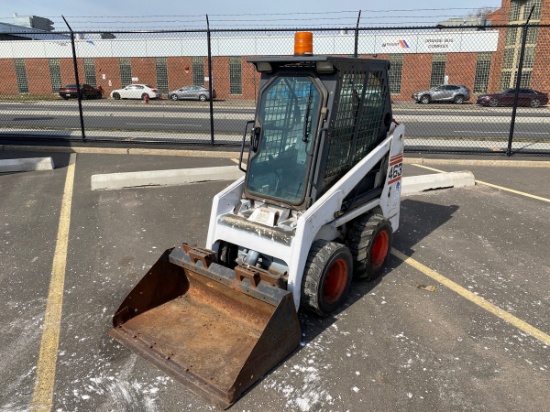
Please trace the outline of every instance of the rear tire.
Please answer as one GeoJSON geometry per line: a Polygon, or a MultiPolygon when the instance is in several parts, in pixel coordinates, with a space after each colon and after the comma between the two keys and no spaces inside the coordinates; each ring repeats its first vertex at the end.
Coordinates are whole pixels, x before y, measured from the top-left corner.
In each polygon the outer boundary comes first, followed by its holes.
{"type": "Polygon", "coordinates": [[[114,92],[113,97],[115,100],[119,100],[121,98],[119,93],[115,93],[114,92]]]}
{"type": "Polygon", "coordinates": [[[431,99],[429,95],[423,95],[420,99],[420,103],[425,104],[426,104],[430,103],[431,99]]]}
{"type": "Polygon", "coordinates": [[[306,264],[302,281],[301,306],[305,309],[324,317],[328,316],[344,303],[347,297],[352,279],[353,263],[352,256],[349,249],[343,244],[321,240],[314,242],[309,253],[306,264]]]}
{"type": "Polygon", "coordinates": [[[463,104],[464,102],[464,96],[460,95],[456,95],[458,96],[455,96],[454,101],[455,104],[463,104]]]}
{"type": "Polygon", "coordinates": [[[540,100],[538,99],[534,99],[530,101],[530,107],[535,108],[539,107],[540,105],[540,100]]]}
{"type": "Polygon", "coordinates": [[[147,98],[149,99],[149,95],[147,93],[143,93],[141,96],[141,99],[144,100],[147,98]]]}
{"type": "Polygon", "coordinates": [[[347,243],[353,256],[354,266],[354,278],[367,281],[371,281],[379,277],[383,271],[390,251],[393,234],[390,222],[381,215],[377,214],[368,213],[356,219],[352,224],[347,236],[347,243]]]}
{"type": "Polygon", "coordinates": [[[201,94],[199,97],[199,100],[202,102],[206,101],[207,99],[206,95],[201,94]]]}

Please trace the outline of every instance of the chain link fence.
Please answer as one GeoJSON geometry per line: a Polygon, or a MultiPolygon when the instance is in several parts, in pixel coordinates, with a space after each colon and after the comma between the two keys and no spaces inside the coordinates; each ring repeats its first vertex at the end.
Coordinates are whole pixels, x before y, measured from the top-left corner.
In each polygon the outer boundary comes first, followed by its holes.
{"type": "MultiPolygon", "coordinates": [[[[18,141],[49,140],[100,142],[104,141],[150,143],[240,145],[245,124],[253,119],[260,77],[248,61],[251,57],[292,54],[295,29],[228,30],[162,31],[0,33],[0,138],[18,141]]],[[[550,110],[547,104],[550,87],[550,25],[528,25],[374,28],[314,28],[314,53],[384,59],[391,61],[389,76],[395,120],[406,124],[407,151],[461,152],[550,153],[550,110]]]]}

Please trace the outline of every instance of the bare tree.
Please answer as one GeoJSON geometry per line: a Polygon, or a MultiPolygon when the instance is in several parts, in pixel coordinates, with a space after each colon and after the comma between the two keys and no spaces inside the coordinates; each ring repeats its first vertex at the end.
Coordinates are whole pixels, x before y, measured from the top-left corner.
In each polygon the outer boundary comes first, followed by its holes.
{"type": "Polygon", "coordinates": [[[468,13],[468,17],[473,17],[482,18],[495,11],[499,9],[496,7],[482,7],[477,9],[476,9],[468,13]]]}

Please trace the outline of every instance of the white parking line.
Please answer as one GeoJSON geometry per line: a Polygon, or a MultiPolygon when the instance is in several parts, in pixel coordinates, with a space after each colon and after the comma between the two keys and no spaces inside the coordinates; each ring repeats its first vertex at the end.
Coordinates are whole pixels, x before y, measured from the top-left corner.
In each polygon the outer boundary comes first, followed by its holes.
{"type": "Polygon", "coordinates": [[[126,123],[127,125],[136,126],[176,126],[197,127],[203,127],[203,125],[197,124],[177,123],[176,124],[172,123],[126,123]]]}
{"type": "MultiPolygon", "coordinates": [[[[486,134],[503,134],[508,135],[510,131],[501,131],[503,132],[497,131],[493,131],[489,132],[485,131],[452,131],[455,133],[465,133],[486,134]]],[[[532,135],[550,135],[550,132],[515,132],[518,133],[522,133],[532,135]]]]}

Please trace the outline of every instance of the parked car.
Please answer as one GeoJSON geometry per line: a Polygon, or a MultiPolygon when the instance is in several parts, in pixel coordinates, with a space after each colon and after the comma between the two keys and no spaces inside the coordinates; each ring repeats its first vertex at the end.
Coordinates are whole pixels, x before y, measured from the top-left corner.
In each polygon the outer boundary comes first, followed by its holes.
{"type": "MultiPolygon", "coordinates": [[[[101,89],[91,86],[87,84],[80,84],[80,90],[82,99],[94,98],[102,98],[102,93],[101,89]]],[[[70,84],[59,89],[59,94],[62,98],[66,100],[70,98],[78,98],[77,89],[77,84],[70,84]]]]}
{"type": "Polygon", "coordinates": [[[429,90],[413,93],[412,98],[417,102],[425,104],[433,102],[452,102],[456,104],[460,104],[470,99],[470,91],[466,86],[457,84],[449,84],[445,85],[441,85],[434,87],[429,90]]]}
{"type": "MultiPolygon", "coordinates": [[[[210,99],[210,93],[208,88],[201,86],[193,85],[185,86],[179,89],[169,92],[168,97],[172,100],[176,101],[186,99],[205,101],[210,99]]],[[[216,98],[216,92],[217,91],[213,90],[213,98],[216,98]]]]}
{"type": "MultiPolygon", "coordinates": [[[[517,89],[508,89],[492,94],[487,94],[479,96],[476,102],[481,105],[494,107],[501,106],[512,106],[514,101],[515,91],[517,89]]],[[[524,106],[537,107],[548,104],[548,94],[529,89],[519,89],[518,106],[524,106]]]]}
{"type": "Polygon", "coordinates": [[[145,84],[131,84],[122,89],[113,90],[110,94],[111,97],[116,100],[123,99],[145,99],[147,95],[151,99],[156,99],[161,97],[162,93],[158,90],[149,85],[145,84]]]}

